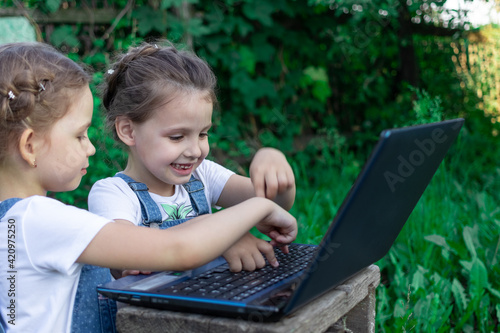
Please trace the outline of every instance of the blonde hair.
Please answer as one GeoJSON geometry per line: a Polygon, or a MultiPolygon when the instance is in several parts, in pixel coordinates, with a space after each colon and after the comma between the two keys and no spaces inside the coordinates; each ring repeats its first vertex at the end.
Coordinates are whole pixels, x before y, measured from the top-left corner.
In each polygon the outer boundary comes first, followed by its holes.
{"type": "Polygon", "coordinates": [[[4,160],[10,149],[17,143],[22,132],[27,128],[32,128],[37,131],[43,132],[51,128],[52,124],[66,114],[73,93],[89,84],[91,77],[83,68],[47,44],[39,43],[8,43],[0,46],[0,162],[4,160]]]}

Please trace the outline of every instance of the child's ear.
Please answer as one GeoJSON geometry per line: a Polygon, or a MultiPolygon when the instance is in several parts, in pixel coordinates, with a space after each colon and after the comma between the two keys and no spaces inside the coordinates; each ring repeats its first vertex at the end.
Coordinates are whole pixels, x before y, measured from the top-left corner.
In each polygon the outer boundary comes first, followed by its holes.
{"type": "Polygon", "coordinates": [[[36,151],[35,134],[33,129],[29,128],[25,129],[20,138],[19,145],[19,151],[22,158],[31,166],[36,166],[36,151]]]}
{"type": "Polygon", "coordinates": [[[127,145],[128,146],[135,146],[134,125],[133,123],[129,118],[121,116],[118,116],[115,121],[115,127],[117,134],[121,141],[127,145]]]}

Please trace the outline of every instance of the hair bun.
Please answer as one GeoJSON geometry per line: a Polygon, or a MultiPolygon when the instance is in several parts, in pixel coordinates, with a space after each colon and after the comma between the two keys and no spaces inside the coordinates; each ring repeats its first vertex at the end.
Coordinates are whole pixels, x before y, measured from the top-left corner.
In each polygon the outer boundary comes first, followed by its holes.
{"type": "Polygon", "coordinates": [[[36,98],[34,94],[30,92],[23,91],[16,93],[10,90],[6,98],[7,102],[5,106],[5,111],[3,111],[4,115],[4,119],[9,122],[15,122],[20,121],[28,117],[34,108],[36,102],[36,98]],[[12,99],[12,94],[14,96],[12,99]]]}
{"type": "MultiPolygon", "coordinates": [[[[41,89],[32,71],[30,70],[22,70],[13,77],[11,82],[7,88],[1,89],[2,95],[5,100],[2,104],[2,109],[1,113],[4,120],[9,122],[20,121],[28,117],[35,108],[35,104],[38,98],[37,97],[41,89]]],[[[43,86],[43,90],[45,90],[45,86],[43,86]]]]}

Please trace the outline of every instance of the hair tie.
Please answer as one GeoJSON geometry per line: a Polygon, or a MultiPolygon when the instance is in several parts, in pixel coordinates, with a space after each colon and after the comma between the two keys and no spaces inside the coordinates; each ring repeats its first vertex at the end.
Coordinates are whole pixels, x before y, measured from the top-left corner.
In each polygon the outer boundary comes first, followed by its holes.
{"type": "Polygon", "coordinates": [[[110,75],[114,73],[114,69],[110,69],[106,72],[110,75]]]}
{"type": "Polygon", "coordinates": [[[16,98],[15,94],[11,91],[9,91],[8,94],[8,99],[10,100],[14,100],[16,98]]]}

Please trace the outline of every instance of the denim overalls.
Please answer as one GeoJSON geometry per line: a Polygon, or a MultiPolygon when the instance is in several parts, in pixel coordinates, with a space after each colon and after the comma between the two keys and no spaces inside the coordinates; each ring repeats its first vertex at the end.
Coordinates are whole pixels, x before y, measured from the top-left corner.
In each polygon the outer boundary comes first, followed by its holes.
{"type": "Polygon", "coordinates": [[[97,285],[106,283],[112,280],[109,268],[85,264],[82,268],[75,299],[72,317],[71,330],[72,333],[115,333],[116,329],[115,323],[117,307],[115,301],[104,296],[98,293],[96,289],[97,285]]]}
{"type": "MultiPolygon", "coordinates": [[[[99,333],[116,332],[115,324],[116,312],[116,302],[103,296],[96,291],[96,286],[111,281],[111,277],[109,269],[91,265],[85,265],[82,269],[74,306],[72,326],[71,332],[99,333]],[[98,301],[98,307],[96,308],[95,303],[96,297],[98,301]]],[[[161,212],[158,207],[149,194],[147,186],[142,183],[136,182],[131,178],[121,173],[115,174],[127,182],[130,187],[137,195],[141,205],[141,211],[143,219],[141,226],[149,226],[158,227],[164,229],[180,224],[188,220],[190,218],[162,222],[161,212]]],[[[194,211],[198,215],[209,213],[209,208],[204,191],[203,183],[192,176],[189,182],[183,185],[187,191],[194,211]]]]}
{"type": "MultiPolygon", "coordinates": [[[[10,198],[0,203],[0,219],[4,217],[7,211],[17,202],[21,200],[20,198],[10,198]]],[[[4,333],[7,326],[2,317],[0,315],[0,333],[4,333]]]]}
{"type": "MultiPolygon", "coordinates": [[[[161,213],[156,202],[155,203],[149,194],[147,186],[143,183],[136,182],[130,177],[122,173],[118,173],[114,176],[122,178],[137,195],[141,205],[142,217],[143,217],[142,226],[150,226],[157,227],[161,229],[165,229],[183,223],[191,218],[180,219],[171,221],[162,221],[161,213]]],[[[190,180],[186,183],[182,185],[185,189],[188,192],[192,207],[197,216],[207,214],[209,213],[209,206],[205,195],[203,182],[191,176],[190,180]]]]}

